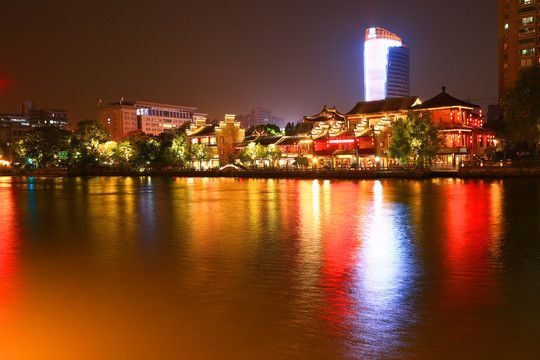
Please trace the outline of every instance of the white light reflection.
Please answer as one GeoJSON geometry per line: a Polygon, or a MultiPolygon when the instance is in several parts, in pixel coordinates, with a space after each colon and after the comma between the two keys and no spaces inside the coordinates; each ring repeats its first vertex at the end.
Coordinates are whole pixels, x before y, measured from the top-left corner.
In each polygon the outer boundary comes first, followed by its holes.
{"type": "MultiPolygon", "coordinates": [[[[391,201],[385,198],[385,190],[383,184],[379,181],[374,181],[370,215],[366,218],[358,217],[357,237],[361,240],[362,245],[360,249],[355,288],[355,299],[357,303],[358,311],[357,317],[353,320],[357,338],[365,340],[367,333],[371,347],[370,354],[377,353],[383,358],[392,356],[398,348],[402,346],[403,339],[400,339],[400,332],[411,320],[411,302],[408,298],[412,296],[410,289],[413,282],[414,266],[410,238],[410,214],[409,209],[400,204],[391,201]]],[[[366,351],[365,346],[361,349],[354,349],[355,353],[366,351]]]]}

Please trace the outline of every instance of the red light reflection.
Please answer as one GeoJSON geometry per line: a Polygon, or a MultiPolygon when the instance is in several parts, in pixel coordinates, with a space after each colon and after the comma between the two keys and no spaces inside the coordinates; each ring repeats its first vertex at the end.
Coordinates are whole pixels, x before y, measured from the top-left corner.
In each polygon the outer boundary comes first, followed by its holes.
{"type": "MultiPolygon", "coordinates": [[[[450,187],[445,193],[446,210],[442,215],[446,217],[442,223],[446,236],[443,240],[443,249],[442,268],[440,284],[441,288],[438,301],[447,312],[454,315],[444,319],[446,324],[457,324],[466,329],[481,329],[473,324],[486,320],[491,310],[498,305],[493,302],[486,303],[486,299],[495,299],[499,297],[494,293],[498,287],[494,271],[490,264],[493,241],[498,237],[497,228],[492,226],[493,218],[492,214],[493,188],[490,184],[482,181],[472,181],[464,186],[460,183],[450,187]],[[455,314],[460,314],[459,320],[455,314]]],[[[471,338],[490,338],[481,334],[466,332],[456,332],[460,336],[471,338]]]]}

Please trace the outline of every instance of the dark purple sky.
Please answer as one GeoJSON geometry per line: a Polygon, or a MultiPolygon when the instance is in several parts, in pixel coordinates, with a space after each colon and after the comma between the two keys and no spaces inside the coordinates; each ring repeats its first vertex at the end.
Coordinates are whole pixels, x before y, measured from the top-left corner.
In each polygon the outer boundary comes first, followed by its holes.
{"type": "Polygon", "coordinates": [[[3,32],[0,38],[0,112],[17,112],[23,99],[32,99],[38,107],[53,107],[67,109],[72,123],[97,115],[97,102],[101,97],[105,103],[125,98],[192,106],[209,114],[209,118],[222,118],[225,113],[245,114],[257,106],[268,108],[288,121],[298,121],[302,116],[318,113],[324,105],[336,106],[340,112],[348,112],[363,96],[362,48],[365,28],[380,26],[402,37],[410,49],[411,65],[411,93],[425,100],[438,94],[443,84],[451,95],[483,105],[497,102],[497,18],[496,2],[492,0],[423,1],[417,0],[341,0],[327,1],[309,0],[173,1],[151,0],[110,1],[40,0],[2,0],[0,16],[3,32]]]}

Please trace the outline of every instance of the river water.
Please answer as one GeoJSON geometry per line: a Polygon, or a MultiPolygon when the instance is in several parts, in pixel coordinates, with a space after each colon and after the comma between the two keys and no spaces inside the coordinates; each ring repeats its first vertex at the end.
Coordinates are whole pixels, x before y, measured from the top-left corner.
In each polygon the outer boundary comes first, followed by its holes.
{"type": "Polygon", "coordinates": [[[418,181],[394,180],[343,181],[315,180],[258,180],[142,177],[48,178],[0,177],[0,359],[491,359],[540,359],[540,181],[536,179],[482,180],[437,179],[418,181]]]}

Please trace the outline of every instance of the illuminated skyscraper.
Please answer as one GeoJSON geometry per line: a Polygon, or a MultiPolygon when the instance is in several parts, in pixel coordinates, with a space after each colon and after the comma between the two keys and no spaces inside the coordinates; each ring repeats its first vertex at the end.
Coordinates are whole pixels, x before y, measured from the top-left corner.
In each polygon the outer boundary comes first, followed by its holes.
{"type": "Polygon", "coordinates": [[[396,35],[384,29],[378,28],[370,28],[366,30],[364,52],[364,79],[365,101],[372,101],[393,98],[405,97],[409,96],[409,51],[404,42],[396,35]]]}

